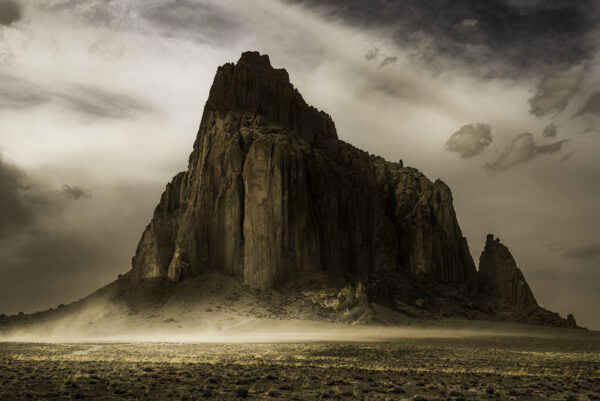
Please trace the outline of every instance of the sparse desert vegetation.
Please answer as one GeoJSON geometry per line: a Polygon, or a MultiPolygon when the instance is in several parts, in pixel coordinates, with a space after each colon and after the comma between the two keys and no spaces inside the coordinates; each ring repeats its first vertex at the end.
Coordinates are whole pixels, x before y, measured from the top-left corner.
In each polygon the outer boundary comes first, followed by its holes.
{"type": "Polygon", "coordinates": [[[0,400],[36,399],[49,400],[80,399],[114,400],[129,399],[134,400],[263,399],[445,400],[597,400],[600,395],[600,343],[596,337],[574,340],[503,336],[478,336],[480,337],[409,339],[379,342],[240,343],[103,343],[97,344],[23,343],[0,343],[0,400]]]}

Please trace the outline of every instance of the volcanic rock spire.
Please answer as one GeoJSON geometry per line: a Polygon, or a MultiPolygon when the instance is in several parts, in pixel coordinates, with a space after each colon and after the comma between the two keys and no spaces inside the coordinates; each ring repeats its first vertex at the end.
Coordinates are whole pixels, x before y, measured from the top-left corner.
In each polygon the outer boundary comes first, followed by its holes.
{"type": "Polygon", "coordinates": [[[479,270],[479,280],[483,291],[489,292],[491,298],[500,303],[504,303],[515,308],[522,309],[538,306],[533,294],[528,285],[521,271],[517,266],[515,261],[507,247],[491,234],[487,235],[485,247],[480,257],[479,270]]]}
{"type": "Polygon", "coordinates": [[[140,242],[132,265],[136,278],[168,277],[175,282],[208,271],[219,271],[232,275],[257,288],[270,288],[318,272],[324,272],[330,277],[347,281],[370,280],[391,287],[395,283],[380,279],[387,274],[443,283],[463,283],[474,279],[476,271],[465,240],[456,220],[450,189],[441,181],[432,182],[416,170],[372,156],[338,139],[333,121],[328,115],[308,105],[290,82],[286,70],[272,68],[267,56],[247,51],[237,63],[219,67],[206,105],[187,171],[177,175],[167,187],[140,242]]]}

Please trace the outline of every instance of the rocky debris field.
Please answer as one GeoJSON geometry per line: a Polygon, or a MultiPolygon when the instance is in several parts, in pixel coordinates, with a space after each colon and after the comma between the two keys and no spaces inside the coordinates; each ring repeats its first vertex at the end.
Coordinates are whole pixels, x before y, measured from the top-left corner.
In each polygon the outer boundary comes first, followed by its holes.
{"type": "Polygon", "coordinates": [[[412,339],[383,342],[245,343],[130,343],[66,344],[0,343],[0,400],[63,400],[67,399],[130,400],[265,399],[305,400],[324,399],[401,400],[598,400],[600,396],[600,343],[597,339],[579,340],[502,336],[412,339]]]}

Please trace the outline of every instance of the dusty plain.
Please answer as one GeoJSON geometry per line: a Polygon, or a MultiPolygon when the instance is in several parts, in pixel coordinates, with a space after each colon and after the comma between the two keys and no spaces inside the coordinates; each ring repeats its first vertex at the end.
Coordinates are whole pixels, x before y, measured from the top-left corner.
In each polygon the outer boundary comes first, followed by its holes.
{"type": "Polygon", "coordinates": [[[179,343],[160,342],[44,343],[0,342],[0,400],[63,400],[67,399],[130,400],[268,399],[303,400],[328,399],[395,400],[600,400],[600,339],[597,333],[581,331],[574,336],[469,335],[429,336],[421,338],[417,336],[374,341],[231,342],[179,343]]]}

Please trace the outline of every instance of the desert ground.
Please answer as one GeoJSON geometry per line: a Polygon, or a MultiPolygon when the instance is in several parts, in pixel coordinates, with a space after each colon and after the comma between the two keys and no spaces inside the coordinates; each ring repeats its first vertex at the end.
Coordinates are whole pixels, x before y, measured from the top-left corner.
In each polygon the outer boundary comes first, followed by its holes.
{"type": "Polygon", "coordinates": [[[581,331],[570,337],[564,330],[560,336],[550,335],[525,336],[505,334],[450,335],[412,336],[373,341],[345,341],[171,343],[165,342],[38,343],[0,342],[0,400],[62,400],[67,399],[130,400],[262,399],[310,400],[323,399],[396,400],[600,400],[600,338],[596,333],[581,331]]]}

